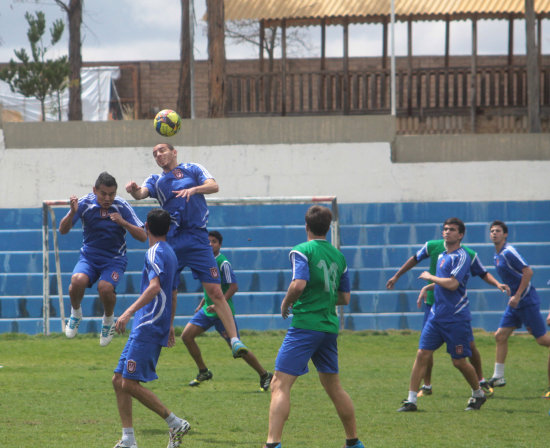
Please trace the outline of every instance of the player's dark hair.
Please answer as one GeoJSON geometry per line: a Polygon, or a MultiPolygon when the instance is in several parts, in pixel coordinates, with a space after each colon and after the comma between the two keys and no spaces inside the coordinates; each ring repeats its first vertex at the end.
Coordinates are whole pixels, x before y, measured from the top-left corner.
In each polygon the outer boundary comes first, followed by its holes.
{"type": "Polygon", "coordinates": [[[330,209],[326,207],[318,205],[312,205],[307,211],[305,216],[305,220],[307,225],[309,229],[314,235],[321,236],[325,236],[330,229],[330,225],[332,221],[332,214],[330,209]]]}
{"type": "Polygon", "coordinates": [[[107,187],[113,187],[113,185],[116,189],[118,186],[115,178],[107,172],[105,171],[101,173],[100,174],[95,183],[95,188],[97,189],[102,185],[106,186],[107,187]]]}
{"type": "Polygon", "coordinates": [[[442,226],[449,225],[456,225],[458,228],[459,233],[464,234],[465,234],[466,228],[464,223],[461,219],[454,217],[445,220],[445,221],[442,226]]]}
{"type": "Polygon", "coordinates": [[[158,208],[159,209],[154,209],[148,212],[147,217],[147,223],[148,231],[153,235],[159,237],[163,236],[167,234],[171,223],[171,218],[170,214],[166,211],[162,209],[158,208]]]}
{"type": "Polygon", "coordinates": [[[502,228],[504,234],[508,234],[508,228],[506,224],[502,221],[498,220],[494,220],[490,225],[490,229],[494,226],[498,226],[502,228]]]}
{"type": "Polygon", "coordinates": [[[214,231],[209,231],[208,235],[213,237],[217,239],[220,245],[222,245],[223,239],[223,238],[222,234],[218,231],[212,230],[214,231]]]}

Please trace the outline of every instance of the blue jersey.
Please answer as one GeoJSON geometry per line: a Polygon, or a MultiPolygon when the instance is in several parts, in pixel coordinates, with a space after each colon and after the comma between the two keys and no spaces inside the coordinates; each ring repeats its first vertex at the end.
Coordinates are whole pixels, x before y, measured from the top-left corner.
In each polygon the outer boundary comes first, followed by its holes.
{"type": "Polygon", "coordinates": [[[95,194],[91,193],[78,200],[78,208],[72,220],[73,226],[80,218],[83,228],[83,245],[81,249],[81,254],[87,257],[91,257],[126,258],[126,242],[125,238],[126,230],[118,224],[110,219],[110,214],[115,212],[120,214],[124,220],[138,227],[143,227],[143,224],[137,216],[131,206],[123,198],[116,196],[113,203],[108,210],[102,209],[98,202],[95,194]]]}
{"type": "Polygon", "coordinates": [[[187,163],[182,163],[168,173],[154,174],[148,177],[144,182],[143,187],[147,188],[151,197],[157,199],[161,207],[170,213],[173,225],[180,230],[190,228],[205,228],[207,223],[209,211],[207,207],[205,198],[203,194],[195,194],[188,198],[177,198],[173,192],[202,185],[208,179],[213,178],[209,172],[200,164],[187,163]]]}
{"type": "MultiPolygon", "coordinates": [[[[523,274],[522,269],[529,266],[526,261],[512,245],[505,243],[500,252],[494,254],[494,263],[497,271],[503,283],[507,284],[511,290],[511,294],[514,296],[521,282],[523,274]]],[[[517,307],[517,309],[527,306],[540,304],[540,300],[534,287],[529,283],[522,295],[522,297],[517,307]]]]}
{"type": "Polygon", "coordinates": [[[446,251],[439,256],[435,276],[441,278],[449,278],[454,277],[459,283],[458,289],[452,291],[436,284],[434,288],[434,293],[435,301],[431,311],[433,319],[440,322],[451,322],[470,321],[471,317],[469,307],[469,301],[467,296],[466,285],[470,275],[471,259],[465,249],[461,247],[450,253],[446,251]]]}
{"type": "Polygon", "coordinates": [[[148,249],[146,254],[141,283],[141,292],[145,291],[153,278],[159,277],[161,290],[154,299],[135,313],[132,331],[130,336],[137,340],[156,343],[165,346],[167,345],[171,323],[172,307],[172,293],[178,286],[177,259],[173,250],[167,242],[159,241],[148,249]]]}

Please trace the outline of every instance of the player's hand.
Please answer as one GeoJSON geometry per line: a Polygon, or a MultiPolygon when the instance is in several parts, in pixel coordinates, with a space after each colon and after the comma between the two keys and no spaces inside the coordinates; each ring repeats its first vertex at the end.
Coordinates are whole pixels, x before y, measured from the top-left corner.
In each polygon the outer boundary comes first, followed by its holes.
{"type": "Polygon", "coordinates": [[[290,313],[291,306],[286,306],[283,301],[283,303],[281,306],[281,314],[284,320],[285,319],[289,317],[290,313]]]}
{"type": "Polygon", "coordinates": [[[513,296],[511,297],[510,298],[508,304],[510,307],[515,308],[517,307],[521,298],[522,297],[517,296],[513,296]]]}
{"type": "Polygon", "coordinates": [[[425,280],[430,281],[432,276],[428,271],[423,271],[418,278],[421,279],[425,280]]]}
{"type": "Polygon", "coordinates": [[[135,181],[131,181],[126,184],[126,191],[131,194],[136,192],[141,188],[135,181]]]}
{"type": "Polygon", "coordinates": [[[115,326],[115,330],[118,334],[122,334],[125,332],[127,323],[128,323],[131,317],[131,314],[125,311],[117,320],[115,326]]]}
{"type": "Polygon", "coordinates": [[[395,284],[397,280],[398,279],[394,276],[387,281],[386,286],[387,289],[393,289],[395,284]]]}
{"type": "Polygon", "coordinates": [[[173,325],[171,325],[169,332],[169,337],[167,343],[167,347],[171,348],[171,347],[175,346],[175,331],[173,325]]]}
{"type": "Polygon", "coordinates": [[[505,284],[499,283],[497,286],[499,290],[507,294],[507,296],[510,296],[511,294],[511,290],[509,286],[505,284]]]}
{"type": "Polygon", "coordinates": [[[417,301],[417,307],[421,309],[422,303],[425,303],[427,298],[427,290],[424,288],[422,288],[419,294],[417,301]]]}
{"type": "Polygon", "coordinates": [[[193,187],[194,188],[179,190],[175,190],[171,192],[175,194],[175,197],[181,198],[185,198],[187,202],[188,202],[191,196],[195,194],[195,188],[193,187]]]}
{"type": "Polygon", "coordinates": [[[78,209],[78,200],[77,196],[73,195],[70,198],[70,206],[71,212],[76,213],[78,209]]]}
{"type": "Polygon", "coordinates": [[[546,319],[547,325],[550,326],[550,313],[549,313],[546,319]]]}
{"type": "Polygon", "coordinates": [[[122,226],[122,225],[125,221],[119,213],[115,212],[116,213],[110,213],[109,216],[112,221],[122,226]]]}

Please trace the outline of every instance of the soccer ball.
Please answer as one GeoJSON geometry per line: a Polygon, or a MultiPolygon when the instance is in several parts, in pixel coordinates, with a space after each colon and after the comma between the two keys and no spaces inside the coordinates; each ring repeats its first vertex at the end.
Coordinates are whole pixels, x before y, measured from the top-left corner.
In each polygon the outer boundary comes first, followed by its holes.
{"type": "Polygon", "coordinates": [[[181,119],[177,112],[169,109],[164,109],[157,113],[154,119],[154,127],[157,132],[161,135],[166,137],[170,137],[176,134],[179,130],[181,126],[181,119]]]}

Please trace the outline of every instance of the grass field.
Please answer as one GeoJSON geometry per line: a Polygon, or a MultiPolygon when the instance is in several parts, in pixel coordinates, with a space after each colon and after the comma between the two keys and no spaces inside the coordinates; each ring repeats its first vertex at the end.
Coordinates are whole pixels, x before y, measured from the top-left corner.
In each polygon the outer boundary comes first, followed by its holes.
{"type": "MultiPolygon", "coordinates": [[[[371,447],[548,447],[549,401],[539,397],[546,386],[547,350],[537,345],[530,336],[512,336],[506,369],[507,387],[496,389],[495,395],[477,412],[464,412],[470,390],[459,372],[453,368],[444,348],[436,352],[433,379],[434,395],[419,399],[419,411],[415,413],[396,413],[401,401],[407,395],[409,375],[417,347],[418,332],[343,332],[339,339],[341,379],[355,403],[360,438],[371,447]]],[[[121,427],[111,383],[112,372],[126,339],[117,336],[108,347],[101,348],[96,337],[82,335],[71,341],[59,334],[50,337],[4,334],[0,336],[0,428],[0,448],[57,448],[61,447],[112,448],[121,435],[121,427]]],[[[270,394],[260,392],[257,374],[241,360],[233,360],[225,344],[216,334],[209,333],[198,340],[214,379],[194,389],[186,385],[196,375],[196,369],[180,340],[175,348],[163,350],[158,368],[159,380],[148,385],[176,414],[187,419],[193,427],[181,446],[198,447],[262,447],[266,436],[270,394]]],[[[298,380],[293,390],[291,414],[283,436],[283,447],[341,447],[344,443],[343,431],[331,404],[319,385],[317,375],[313,371],[298,380]]],[[[135,401],[134,408],[134,425],[139,448],[165,447],[168,439],[166,423],[135,401]]],[[[273,369],[274,358],[284,336],[283,332],[245,332],[241,336],[267,369],[273,369]]],[[[494,344],[492,334],[476,333],[476,341],[483,357],[486,378],[493,374],[494,344]]]]}

